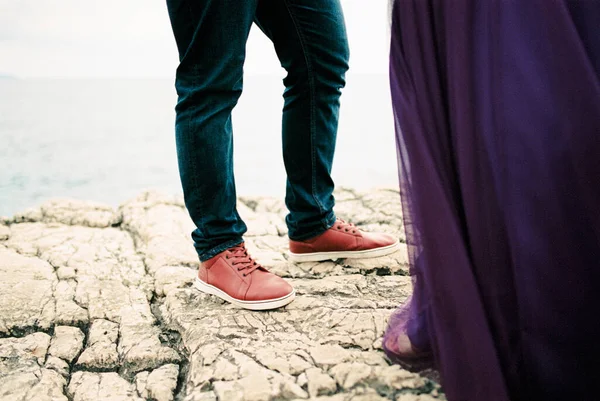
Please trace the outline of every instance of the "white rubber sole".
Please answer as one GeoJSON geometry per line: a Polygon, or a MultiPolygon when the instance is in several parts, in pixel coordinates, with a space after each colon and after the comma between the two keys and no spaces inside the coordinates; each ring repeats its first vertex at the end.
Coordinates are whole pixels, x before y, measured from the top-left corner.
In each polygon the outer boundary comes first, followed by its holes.
{"type": "Polygon", "coordinates": [[[244,301],[233,298],[218,288],[204,282],[197,277],[195,281],[195,286],[199,291],[216,296],[227,302],[244,309],[259,311],[262,310],[269,310],[282,307],[292,302],[295,298],[295,289],[289,294],[283,297],[275,299],[262,301],[244,301]]]}
{"type": "Polygon", "coordinates": [[[323,252],[299,254],[289,252],[289,259],[293,262],[317,262],[329,260],[346,259],[352,259],[373,258],[386,256],[395,252],[400,249],[400,242],[396,241],[394,244],[384,247],[361,251],[350,251],[328,252],[323,252]]]}

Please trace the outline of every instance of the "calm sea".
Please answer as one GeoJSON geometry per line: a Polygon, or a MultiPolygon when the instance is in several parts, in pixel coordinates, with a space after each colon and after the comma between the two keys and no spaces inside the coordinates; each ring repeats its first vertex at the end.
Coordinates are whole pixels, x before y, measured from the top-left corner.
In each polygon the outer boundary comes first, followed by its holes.
{"type": "MultiPolygon", "coordinates": [[[[174,134],[174,107],[176,96],[171,80],[22,80],[0,79],[0,215],[9,215],[54,197],[67,197],[104,202],[115,206],[145,189],[153,188],[172,193],[181,192],[177,169],[174,134]]],[[[363,189],[378,186],[397,186],[396,159],[390,99],[387,77],[383,75],[355,75],[348,77],[348,85],[343,94],[340,126],[334,169],[335,184],[363,189]]],[[[284,196],[285,174],[281,153],[281,137],[280,128],[283,88],[280,78],[272,76],[250,76],[245,79],[245,91],[234,113],[235,170],[238,193],[244,195],[284,196]]]]}

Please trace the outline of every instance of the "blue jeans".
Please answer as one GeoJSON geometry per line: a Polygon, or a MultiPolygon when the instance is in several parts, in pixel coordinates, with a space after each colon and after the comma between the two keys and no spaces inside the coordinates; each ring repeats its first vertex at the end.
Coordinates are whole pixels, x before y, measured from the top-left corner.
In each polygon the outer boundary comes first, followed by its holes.
{"type": "MultiPolygon", "coordinates": [[[[201,260],[206,260],[232,246],[239,244],[247,229],[236,209],[236,192],[233,173],[233,147],[231,113],[242,92],[243,72],[246,43],[251,26],[254,22],[272,41],[281,64],[286,70],[282,131],[284,161],[287,174],[286,203],[289,213],[286,219],[290,239],[299,240],[317,236],[335,223],[333,190],[334,184],[330,176],[337,134],[340,90],[344,87],[349,55],[344,20],[339,0],[166,0],[180,60],[176,76],[178,99],[176,110],[176,138],[179,168],[186,206],[196,227],[192,237],[201,260]]],[[[258,121],[256,129],[261,132],[258,121]]]]}

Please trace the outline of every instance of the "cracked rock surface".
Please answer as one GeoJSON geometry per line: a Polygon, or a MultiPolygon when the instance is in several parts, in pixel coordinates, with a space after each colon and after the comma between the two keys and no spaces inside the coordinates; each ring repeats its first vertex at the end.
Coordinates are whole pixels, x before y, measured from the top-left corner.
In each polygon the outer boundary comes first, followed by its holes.
{"type": "MultiPolygon", "coordinates": [[[[411,287],[405,249],[387,257],[362,260],[344,260],[295,264],[287,261],[286,210],[283,200],[241,197],[238,209],[250,228],[245,241],[253,256],[270,270],[288,279],[296,287],[297,299],[283,309],[266,312],[244,311],[197,291],[192,285],[199,264],[189,235],[193,228],[181,198],[147,191],[117,208],[74,200],[54,200],[9,218],[0,219],[0,360],[0,401],[61,400],[252,401],[289,400],[367,401],[372,400],[428,401],[444,399],[438,385],[427,378],[389,364],[381,349],[381,339],[391,312],[410,295],[411,287]]],[[[361,192],[341,188],[336,194],[336,213],[364,229],[389,232],[403,239],[399,192],[384,189],[361,192]]]]}

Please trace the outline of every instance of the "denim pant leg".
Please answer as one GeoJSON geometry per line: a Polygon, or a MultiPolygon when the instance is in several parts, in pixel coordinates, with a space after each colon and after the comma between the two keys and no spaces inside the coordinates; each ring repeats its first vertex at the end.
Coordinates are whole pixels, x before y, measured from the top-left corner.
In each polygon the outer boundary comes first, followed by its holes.
{"type": "Polygon", "coordinates": [[[191,217],[197,228],[192,235],[198,254],[203,261],[230,247],[241,243],[246,227],[236,210],[236,194],[233,171],[233,147],[231,113],[242,91],[242,81],[246,42],[255,15],[257,0],[167,0],[169,14],[179,53],[180,62],[176,75],[176,87],[178,95],[176,110],[176,139],[179,168],[186,206],[191,217]]]}
{"type": "Polygon", "coordinates": [[[290,238],[300,240],[318,235],[333,225],[336,218],[333,211],[334,201],[333,193],[334,185],[331,174],[338,124],[340,90],[345,86],[345,74],[348,68],[349,51],[342,8],[339,0],[259,0],[255,22],[273,42],[281,64],[286,70],[283,117],[283,154],[288,179],[286,201],[289,213],[286,219],[290,238]]]}

